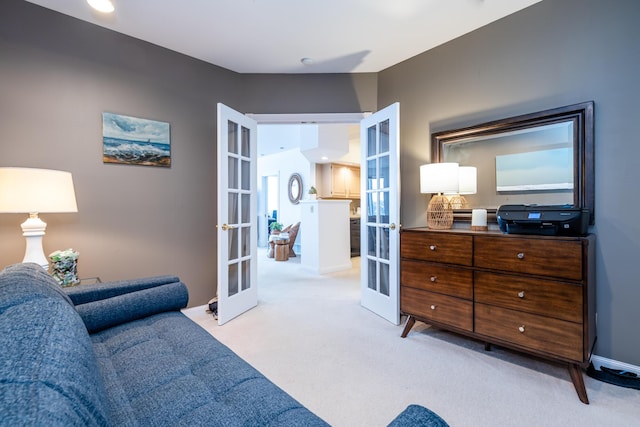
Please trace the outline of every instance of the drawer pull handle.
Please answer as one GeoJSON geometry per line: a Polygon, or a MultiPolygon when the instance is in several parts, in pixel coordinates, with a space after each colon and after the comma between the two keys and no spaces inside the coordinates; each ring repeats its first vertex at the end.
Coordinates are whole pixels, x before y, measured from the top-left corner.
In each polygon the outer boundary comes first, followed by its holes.
{"type": "Polygon", "coordinates": [[[430,245],[429,248],[431,251],[435,251],[437,249],[436,245],[430,245]]]}
{"type": "Polygon", "coordinates": [[[524,333],[525,331],[525,327],[524,325],[520,325],[518,329],[520,333],[524,333]]]}
{"type": "Polygon", "coordinates": [[[519,253],[517,254],[517,258],[521,260],[524,259],[525,255],[522,251],[521,253],[519,253]]]}
{"type": "Polygon", "coordinates": [[[431,310],[435,310],[436,309],[436,305],[432,305],[430,306],[431,310]]]}
{"type": "Polygon", "coordinates": [[[525,294],[525,292],[524,291],[520,291],[519,293],[518,291],[518,297],[520,298],[524,298],[525,294]]]}
{"type": "Polygon", "coordinates": [[[430,279],[431,282],[436,282],[437,278],[436,276],[431,276],[430,279]]]}

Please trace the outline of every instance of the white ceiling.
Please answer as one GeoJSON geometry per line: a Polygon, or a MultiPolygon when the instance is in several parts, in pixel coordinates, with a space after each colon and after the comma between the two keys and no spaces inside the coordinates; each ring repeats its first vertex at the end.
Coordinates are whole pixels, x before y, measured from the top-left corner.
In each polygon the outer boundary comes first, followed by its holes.
{"type": "Polygon", "coordinates": [[[221,0],[112,0],[116,10],[112,15],[102,15],[92,10],[84,0],[25,0],[45,7],[240,73],[332,73],[377,72],[531,5],[542,0],[221,0]],[[304,57],[313,58],[313,65],[304,65],[299,61],[304,57]]]}
{"type": "Polygon", "coordinates": [[[353,123],[330,123],[326,122],[315,124],[259,124],[257,131],[258,140],[257,144],[258,156],[262,157],[285,152],[289,150],[300,149],[301,153],[312,163],[326,163],[337,162],[349,164],[360,164],[360,129],[359,122],[353,123]]]}

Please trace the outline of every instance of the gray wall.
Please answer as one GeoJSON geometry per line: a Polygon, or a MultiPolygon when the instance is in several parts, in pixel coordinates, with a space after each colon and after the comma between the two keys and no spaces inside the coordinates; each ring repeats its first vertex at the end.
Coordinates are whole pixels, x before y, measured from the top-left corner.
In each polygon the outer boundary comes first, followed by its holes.
{"type": "MultiPolygon", "coordinates": [[[[268,76],[244,76],[75,19],[20,0],[3,0],[0,5],[0,166],[36,167],[67,170],[73,173],[79,209],[78,214],[41,214],[48,227],[44,242],[45,254],[71,246],[80,252],[79,273],[81,277],[100,276],[104,281],[162,274],[177,274],[189,286],[191,306],[203,304],[216,293],[216,102],[222,102],[241,111],[261,113],[286,112],[355,112],[375,110],[377,75],[268,76]],[[172,168],[160,168],[102,164],[102,115],[105,111],[169,122],[171,126],[172,168]]],[[[0,214],[0,267],[22,261],[25,245],[19,226],[27,215],[0,214]]]]}
{"type": "Polygon", "coordinates": [[[419,193],[418,167],[430,160],[430,133],[591,100],[595,101],[596,163],[596,223],[592,231],[597,234],[596,264],[597,286],[598,337],[595,354],[640,366],[640,309],[640,286],[635,270],[640,258],[640,223],[637,218],[640,211],[637,184],[640,180],[640,171],[635,160],[640,156],[637,127],[640,116],[640,83],[640,26],[636,23],[640,13],[640,3],[636,0],[547,0],[379,73],[379,106],[399,100],[401,109],[402,224],[407,227],[427,225],[425,216],[427,197],[419,193]]]}
{"type": "Polygon", "coordinates": [[[241,76],[245,97],[243,104],[245,112],[270,114],[291,113],[349,113],[371,111],[375,111],[377,107],[377,73],[359,73],[357,74],[258,74],[245,74],[241,76]],[[295,111],[290,110],[295,105],[295,111]]]}

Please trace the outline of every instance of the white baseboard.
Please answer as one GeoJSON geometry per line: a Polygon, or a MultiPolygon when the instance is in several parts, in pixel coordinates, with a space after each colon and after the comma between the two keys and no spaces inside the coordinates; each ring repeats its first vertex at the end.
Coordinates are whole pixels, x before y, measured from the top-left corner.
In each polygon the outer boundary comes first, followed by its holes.
{"type": "Polygon", "coordinates": [[[599,370],[602,365],[608,368],[619,370],[625,370],[636,374],[640,377],[640,366],[637,366],[622,362],[610,359],[595,355],[593,355],[591,360],[595,368],[599,370]]]}

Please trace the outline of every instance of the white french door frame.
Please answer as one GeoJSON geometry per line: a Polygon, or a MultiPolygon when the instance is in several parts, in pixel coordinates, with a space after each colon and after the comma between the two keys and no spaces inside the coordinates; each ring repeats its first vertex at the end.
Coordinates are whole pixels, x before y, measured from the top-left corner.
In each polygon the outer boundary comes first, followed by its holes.
{"type": "Polygon", "coordinates": [[[256,121],[218,102],[217,107],[217,177],[218,181],[217,192],[217,246],[218,254],[217,265],[218,324],[222,325],[257,305],[257,145],[257,125],[256,121]]]}
{"type": "Polygon", "coordinates": [[[399,147],[399,103],[394,103],[361,121],[361,243],[361,305],[396,325],[400,323],[399,282],[400,198],[399,147]]]}

